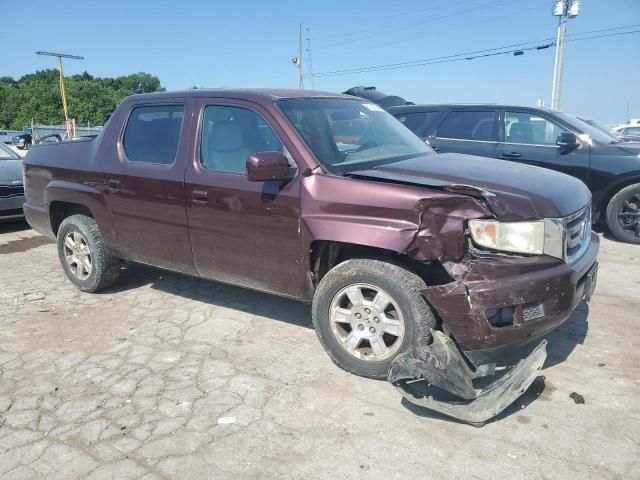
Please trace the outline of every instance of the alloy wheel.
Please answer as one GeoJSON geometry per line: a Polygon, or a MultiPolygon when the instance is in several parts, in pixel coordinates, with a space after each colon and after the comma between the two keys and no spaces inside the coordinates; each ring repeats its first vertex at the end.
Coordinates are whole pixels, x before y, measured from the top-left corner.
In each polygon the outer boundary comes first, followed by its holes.
{"type": "Polygon", "coordinates": [[[71,273],[77,278],[81,280],[88,278],[92,271],[92,256],[87,241],[83,235],[76,231],[71,231],[66,234],[64,238],[64,257],[71,273]]]}
{"type": "Polygon", "coordinates": [[[623,230],[629,235],[640,238],[640,192],[635,192],[625,199],[621,206],[620,210],[618,213],[618,223],[623,230]]]}
{"type": "Polygon", "coordinates": [[[370,361],[381,361],[393,356],[399,349],[403,343],[405,332],[405,326],[402,313],[396,301],[385,291],[379,287],[370,284],[359,283],[346,286],[336,293],[330,305],[330,320],[331,330],[338,343],[347,353],[361,360],[370,361]]]}

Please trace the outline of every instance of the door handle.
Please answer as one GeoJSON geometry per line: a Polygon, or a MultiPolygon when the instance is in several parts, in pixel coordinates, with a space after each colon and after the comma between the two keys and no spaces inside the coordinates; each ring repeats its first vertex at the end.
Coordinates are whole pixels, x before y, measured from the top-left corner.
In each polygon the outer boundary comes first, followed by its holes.
{"type": "Polygon", "coordinates": [[[203,190],[193,190],[192,193],[192,204],[195,206],[206,206],[208,203],[207,196],[208,198],[208,192],[203,190]]]}
{"type": "Polygon", "coordinates": [[[507,158],[520,158],[522,155],[520,153],[516,152],[503,152],[501,155],[502,157],[507,158]]]}
{"type": "Polygon", "coordinates": [[[109,192],[115,193],[115,192],[119,191],[121,187],[121,183],[119,179],[115,178],[113,178],[108,180],[108,186],[109,192]]]}

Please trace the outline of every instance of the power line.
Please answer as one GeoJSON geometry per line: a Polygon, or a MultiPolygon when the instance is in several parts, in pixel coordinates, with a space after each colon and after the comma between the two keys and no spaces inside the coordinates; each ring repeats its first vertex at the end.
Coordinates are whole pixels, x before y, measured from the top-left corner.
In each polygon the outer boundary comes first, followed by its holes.
{"type": "MultiPolygon", "coordinates": [[[[388,70],[392,70],[415,67],[438,63],[444,63],[456,61],[469,60],[486,56],[502,55],[527,50],[541,50],[555,45],[555,42],[530,46],[536,43],[553,41],[554,37],[548,37],[543,39],[498,47],[455,54],[411,61],[388,64],[368,66],[324,72],[315,73],[313,77],[326,77],[388,70]],[[492,55],[483,55],[490,53],[492,55]]],[[[575,38],[567,41],[575,41],[638,33],[640,29],[627,32],[621,32],[575,38]]],[[[638,27],[639,24],[622,27],[615,27],[578,33],[568,36],[573,37],[577,37],[589,34],[638,27]]]]}
{"type": "Polygon", "coordinates": [[[373,49],[387,47],[394,45],[404,44],[412,42],[418,39],[422,40],[435,34],[454,32],[460,30],[464,30],[470,27],[492,22],[498,20],[517,14],[525,13],[530,11],[539,9],[539,5],[534,5],[527,8],[494,16],[477,21],[461,24],[457,23],[453,26],[449,25],[443,25],[444,28],[433,30],[428,30],[425,37],[424,32],[420,35],[404,36],[401,40],[389,41],[382,43],[370,44],[366,46],[337,53],[329,53],[320,56],[316,56],[316,59],[341,57],[354,54],[354,52],[369,51],[373,49]]]}
{"type": "MultiPolygon", "coordinates": [[[[381,17],[377,17],[362,19],[358,17],[359,22],[363,23],[378,20],[384,20],[386,23],[391,18],[414,16],[416,14],[438,10],[443,10],[460,5],[479,1],[477,0],[462,0],[464,1],[452,2],[448,2],[444,5],[433,6],[410,11],[402,12],[386,15],[381,17]]],[[[375,27],[370,27],[358,30],[345,32],[346,31],[333,31],[323,32],[325,36],[337,37],[350,36],[356,35],[373,31],[380,29],[382,27],[379,26],[375,27]]],[[[388,24],[383,27],[388,27],[388,24]]]]}
{"type": "Polygon", "coordinates": [[[348,44],[397,32],[404,32],[408,29],[418,26],[423,26],[434,21],[456,16],[469,12],[497,5],[502,6],[512,3],[523,1],[524,0],[492,0],[492,1],[478,5],[437,17],[432,17],[427,21],[421,20],[402,25],[391,29],[387,29],[359,37],[323,46],[316,47],[316,50],[321,49],[326,49],[338,47],[341,48],[346,44],[348,44]]]}

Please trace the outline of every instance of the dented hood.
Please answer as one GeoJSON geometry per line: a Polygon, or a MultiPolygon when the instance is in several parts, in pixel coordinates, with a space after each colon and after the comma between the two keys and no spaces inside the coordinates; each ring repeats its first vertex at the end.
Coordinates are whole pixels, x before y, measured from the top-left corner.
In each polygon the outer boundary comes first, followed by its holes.
{"type": "Polygon", "coordinates": [[[509,221],[564,217],[579,210],[590,202],[591,195],[587,187],[578,179],[552,170],[506,161],[467,155],[448,153],[447,154],[427,155],[376,167],[374,169],[351,172],[351,174],[361,177],[436,188],[477,197],[482,197],[498,220],[509,221]]]}

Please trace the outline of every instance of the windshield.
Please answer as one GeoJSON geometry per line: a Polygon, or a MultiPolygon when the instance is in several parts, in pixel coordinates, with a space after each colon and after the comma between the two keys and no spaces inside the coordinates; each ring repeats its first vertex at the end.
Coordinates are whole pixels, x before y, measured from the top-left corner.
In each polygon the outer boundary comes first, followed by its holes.
{"type": "Polygon", "coordinates": [[[554,112],[559,118],[580,131],[580,133],[586,134],[594,140],[600,143],[607,144],[618,141],[618,139],[614,138],[589,124],[572,115],[562,112],[554,112]]]}
{"type": "Polygon", "coordinates": [[[606,134],[610,136],[613,140],[617,141],[619,140],[617,134],[617,132],[611,128],[594,120],[582,120],[586,123],[606,134]]]}
{"type": "Polygon", "coordinates": [[[431,149],[409,130],[391,115],[375,104],[360,100],[321,98],[300,98],[277,101],[277,105],[298,132],[322,166],[332,173],[339,175],[431,153],[431,149]]]}
{"type": "Polygon", "coordinates": [[[14,152],[8,147],[6,146],[2,143],[0,143],[0,160],[20,160],[21,158],[14,152]]]}

